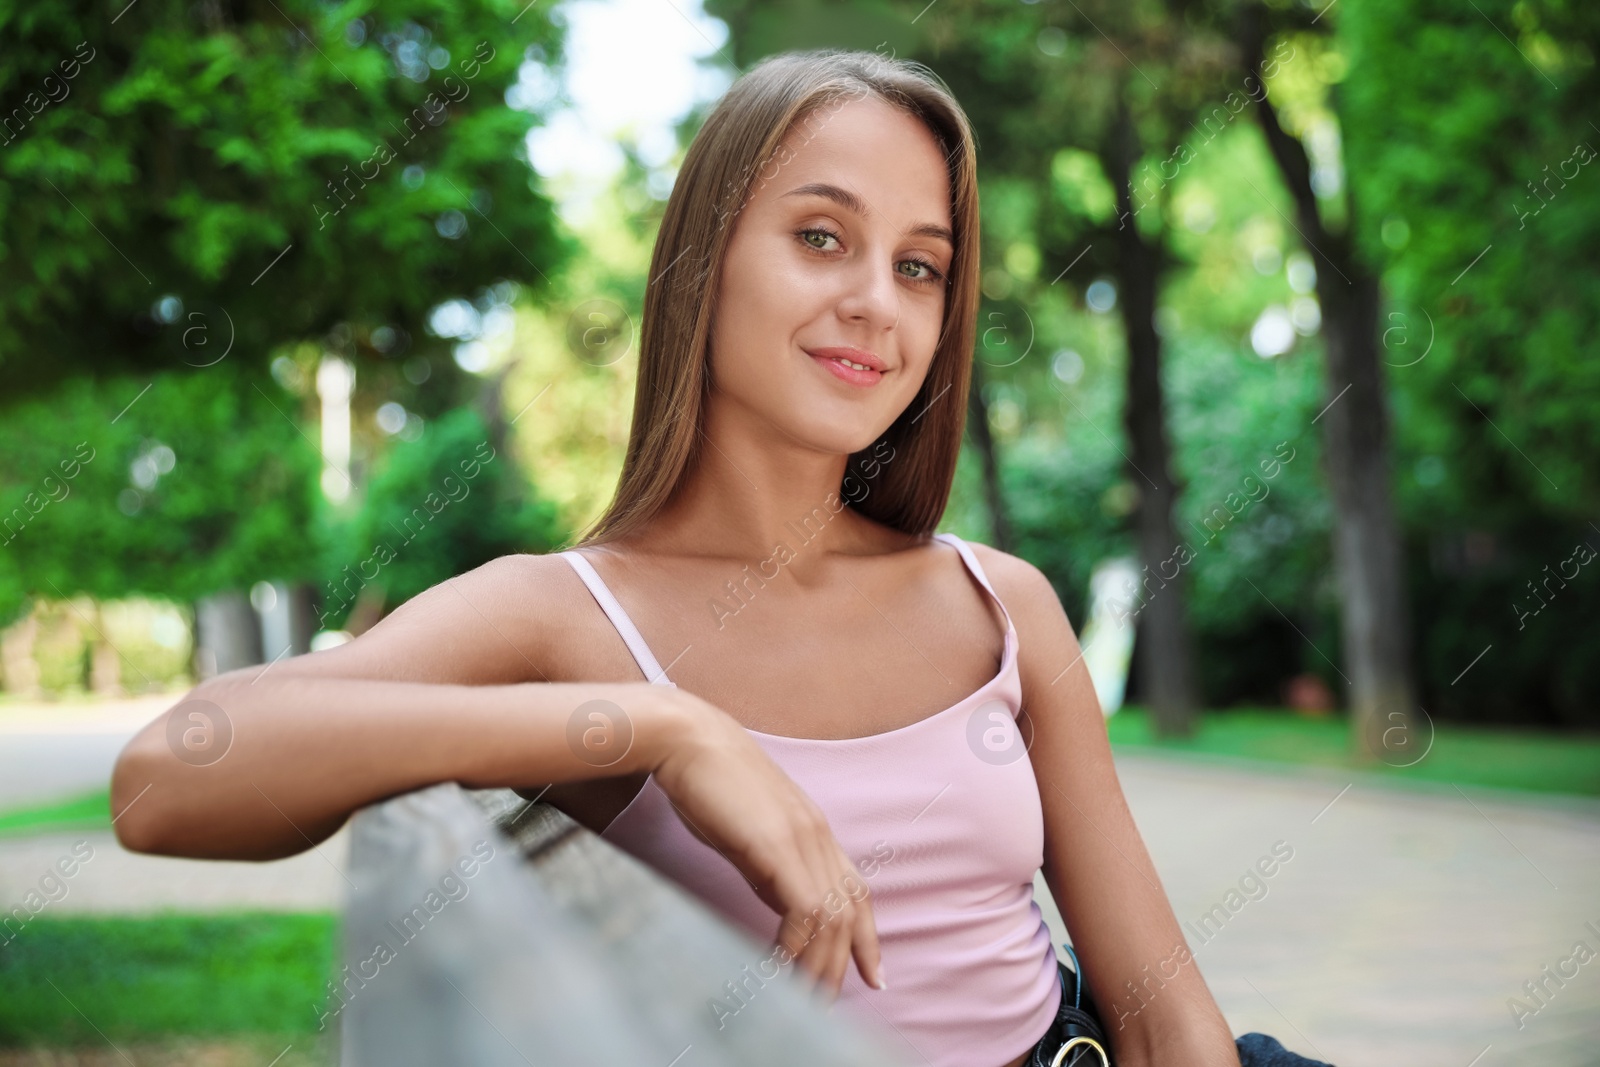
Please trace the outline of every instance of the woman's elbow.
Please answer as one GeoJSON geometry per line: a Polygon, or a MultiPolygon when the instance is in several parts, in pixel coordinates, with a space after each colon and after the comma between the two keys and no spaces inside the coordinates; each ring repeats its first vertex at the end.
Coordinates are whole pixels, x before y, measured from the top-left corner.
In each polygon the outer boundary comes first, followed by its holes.
{"type": "Polygon", "coordinates": [[[202,787],[216,784],[198,780],[195,772],[220,760],[232,746],[234,727],[218,702],[228,703],[228,674],[197,685],[170,709],[147,724],[127,742],[114,764],[110,785],[112,826],[118,842],[129,851],[178,856],[199,855],[185,845],[183,831],[194,827],[196,811],[219,814],[215,804],[223,798],[209,795],[202,787]]]}
{"type": "MultiPolygon", "coordinates": [[[[167,829],[162,824],[160,805],[152,803],[149,794],[157,788],[164,756],[170,760],[170,754],[151,752],[152,741],[148,729],[132,738],[117,757],[110,780],[110,804],[113,832],[121,847],[134,853],[169,854],[163,840],[167,829]]],[[[159,745],[162,738],[158,735],[152,740],[159,745]]]]}

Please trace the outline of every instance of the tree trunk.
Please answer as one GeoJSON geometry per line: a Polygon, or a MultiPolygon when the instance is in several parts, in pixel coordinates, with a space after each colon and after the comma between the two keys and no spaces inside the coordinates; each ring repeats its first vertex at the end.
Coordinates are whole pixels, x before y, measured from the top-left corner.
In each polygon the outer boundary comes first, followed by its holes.
{"type": "Polygon", "coordinates": [[[1318,280],[1317,290],[1324,309],[1328,407],[1324,416],[1325,461],[1336,510],[1334,551],[1342,602],[1341,627],[1351,699],[1351,741],[1357,757],[1404,764],[1426,751],[1426,727],[1411,721],[1414,705],[1410,667],[1409,630],[1401,545],[1389,489],[1387,412],[1384,403],[1378,341],[1378,283],[1347,260],[1348,287],[1341,279],[1318,280]]]}
{"type": "Polygon", "coordinates": [[[1130,476],[1140,491],[1135,524],[1143,572],[1135,602],[1138,607],[1135,667],[1142,697],[1149,706],[1157,736],[1172,738],[1191,736],[1198,704],[1187,615],[1186,573],[1181,566],[1169,577],[1179,543],[1172,520],[1178,489],[1170,473],[1170,448],[1166,433],[1161,372],[1161,341],[1153,325],[1164,258],[1161,238],[1147,241],[1139,232],[1132,209],[1130,173],[1141,151],[1126,105],[1119,96],[1118,114],[1103,163],[1116,191],[1120,225],[1116,233],[1120,308],[1128,347],[1128,385],[1124,421],[1131,449],[1130,476]]]}
{"type": "Polygon", "coordinates": [[[262,636],[259,618],[245,593],[237,589],[211,594],[195,603],[195,678],[200,681],[243,667],[261,663],[262,636]]]}
{"type": "Polygon", "coordinates": [[[1000,481],[998,457],[990,423],[987,401],[983,394],[984,376],[982,361],[975,360],[972,365],[972,378],[969,394],[967,427],[971,440],[979,455],[982,471],[985,498],[989,513],[993,547],[1007,552],[1011,551],[1012,539],[1000,481]]]}
{"type": "MultiPolygon", "coordinates": [[[[1358,758],[1408,766],[1428,750],[1430,728],[1417,712],[1410,661],[1410,625],[1401,542],[1390,492],[1389,431],[1380,354],[1378,278],[1359,260],[1349,233],[1331,233],[1323,224],[1311,182],[1310,160],[1301,142],[1282,128],[1274,107],[1264,94],[1256,111],[1266,140],[1295,204],[1296,222],[1317,265],[1316,291],[1321,307],[1326,360],[1326,405],[1318,419],[1323,424],[1324,457],[1335,514],[1333,546],[1340,591],[1344,671],[1350,706],[1352,752],[1358,758]]],[[[1247,73],[1260,78],[1266,34],[1261,10],[1251,7],[1243,18],[1241,36],[1247,73]]],[[[1352,195],[1347,218],[1356,219],[1352,195]]]]}
{"type": "Polygon", "coordinates": [[[301,655],[310,651],[311,641],[317,631],[316,606],[316,591],[313,583],[301,581],[289,584],[289,594],[291,605],[290,623],[291,655],[301,655]]]}

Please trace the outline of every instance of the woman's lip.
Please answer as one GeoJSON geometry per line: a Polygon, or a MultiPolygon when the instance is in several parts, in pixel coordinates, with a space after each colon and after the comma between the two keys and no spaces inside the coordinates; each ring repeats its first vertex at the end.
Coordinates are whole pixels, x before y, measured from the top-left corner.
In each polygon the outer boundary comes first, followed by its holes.
{"type": "Polygon", "coordinates": [[[860,370],[845,365],[836,358],[821,356],[808,353],[813,360],[822,365],[830,372],[847,383],[862,387],[876,385],[882,378],[882,372],[874,370],[860,370]]]}
{"type": "Polygon", "coordinates": [[[882,373],[887,370],[885,363],[875,353],[852,346],[828,346],[815,349],[803,349],[812,355],[823,358],[844,358],[882,373]]]}

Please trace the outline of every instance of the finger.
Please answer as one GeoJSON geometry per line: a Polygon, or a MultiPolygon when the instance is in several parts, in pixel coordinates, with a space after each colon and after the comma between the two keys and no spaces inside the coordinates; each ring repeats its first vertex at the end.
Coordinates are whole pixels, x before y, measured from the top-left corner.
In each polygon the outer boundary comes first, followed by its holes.
{"type": "Polygon", "coordinates": [[[820,896],[816,889],[808,894],[807,909],[801,917],[805,930],[805,944],[802,950],[802,958],[811,977],[813,990],[819,990],[827,984],[834,957],[837,953],[837,940],[836,925],[830,921],[827,909],[819,904],[820,896]]]}
{"type": "Polygon", "coordinates": [[[881,949],[875,925],[875,916],[865,884],[857,876],[853,886],[858,885],[859,900],[855,901],[856,914],[851,949],[854,960],[865,983],[874,988],[882,990],[887,988],[881,956],[881,949]]]}
{"type": "Polygon", "coordinates": [[[854,868],[838,843],[820,810],[813,812],[821,884],[818,898],[820,919],[825,923],[825,937],[821,938],[820,983],[831,999],[838,996],[850,967],[857,920],[855,902],[849,891],[854,868]]]}
{"type": "Polygon", "coordinates": [[[804,975],[808,986],[814,986],[820,977],[820,973],[818,945],[813,927],[813,920],[810,912],[796,908],[789,918],[787,926],[794,943],[792,950],[800,973],[804,975]]]}
{"type": "MultiPolygon", "coordinates": [[[[855,949],[860,921],[859,901],[865,894],[865,888],[851,862],[830,831],[825,844],[829,862],[829,878],[824,900],[831,935],[828,944],[827,982],[833,994],[837,996],[850,969],[855,949]]],[[[872,979],[864,975],[870,985],[872,979]]]]}
{"type": "Polygon", "coordinates": [[[824,907],[816,911],[820,925],[819,933],[814,939],[810,954],[814,958],[815,986],[818,994],[830,1000],[837,996],[849,964],[850,954],[850,939],[841,919],[841,915],[831,913],[824,907]]]}
{"type": "MultiPolygon", "coordinates": [[[[823,934],[818,940],[820,984],[831,997],[837,997],[850,964],[853,937],[854,915],[852,903],[840,889],[838,877],[830,877],[823,885],[819,899],[820,903],[817,913],[823,926],[823,934]]],[[[832,872],[837,872],[838,850],[831,842],[829,848],[832,872]]]]}
{"type": "Polygon", "coordinates": [[[813,977],[812,991],[820,996],[824,994],[831,980],[831,974],[834,969],[834,960],[838,953],[836,927],[829,919],[826,909],[813,908],[807,918],[812,934],[805,951],[808,970],[813,977]]]}
{"type": "MultiPolygon", "coordinates": [[[[811,895],[808,889],[790,889],[787,893],[783,912],[784,916],[780,929],[780,941],[797,964],[797,971],[806,974],[808,979],[814,979],[816,974],[815,925],[807,906],[811,895]]],[[[790,873],[789,885],[802,878],[804,874],[790,873]]]]}
{"type": "Polygon", "coordinates": [[[830,919],[830,926],[835,930],[830,944],[825,984],[831,999],[836,999],[842,988],[843,981],[850,967],[852,940],[851,935],[854,919],[848,906],[830,919]]]}

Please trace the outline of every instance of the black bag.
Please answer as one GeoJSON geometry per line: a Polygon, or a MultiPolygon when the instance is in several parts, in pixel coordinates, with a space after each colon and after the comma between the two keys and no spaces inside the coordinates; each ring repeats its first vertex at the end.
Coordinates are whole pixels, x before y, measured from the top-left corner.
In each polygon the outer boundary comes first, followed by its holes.
{"type": "MultiPolygon", "coordinates": [[[[1104,1027],[1079,971],[1058,959],[1059,976],[1062,983],[1062,996],[1056,1018],[1035,1047],[1025,1067],[1114,1067],[1104,1027]]],[[[1079,963],[1071,945],[1062,945],[1063,949],[1072,957],[1075,966],[1079,963]]]]}
{"type": "MultiPolygon", "coordinates": [[[[1078,971],[1058,959],[1058,972],[1064,990],[1056,1018],[1025,1061],[1024,1067],[1115,1067],[1103,1022],[1078,971]]],[[[1234,1040],[1242,1067],[1333,1067],[1323,1061],[1306,1058],[1285,1048],[1273,1037],[1260,1033],[1249,1033],[1234,1040]]],[[[1063,948],[1077,966],[1078,960],[1072,946],[1063,944],[1063,948]]]]}

